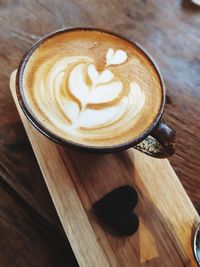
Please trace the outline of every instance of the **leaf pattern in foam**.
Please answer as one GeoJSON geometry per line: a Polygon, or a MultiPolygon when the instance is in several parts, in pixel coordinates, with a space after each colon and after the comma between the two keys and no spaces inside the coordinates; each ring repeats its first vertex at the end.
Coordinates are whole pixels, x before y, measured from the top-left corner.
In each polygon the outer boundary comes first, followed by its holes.
{"type": "Polygon", "coordinates": [[[143,91],[141,90],[139,85],[135,82],[131,82],[130,87],[130,94],[129,92],[130,103],[132,106],[132,113],[136,115],[135,116],[140,112],[144,105],[145,101],[145,95],[143,91]]]}
{"type": "Polygon", "coordinates": [[[87,109],[83,110],[81,114],[77,123],[79,128],[80,127],[89,128],[93,128],[101,126],[105,126],[113,122],[118,120],[124,113],[127,107],[127,103],[128,101],[127,97],[124,97],[118,104],[113,106],[102,109],[97,110],[93,109],[87,109]]]}
{"type": "MultiPolygon", "coordinates": [[[[55,103],[57,105],[58,109],[62,111],[62,112],[72,123],[76,120],[77,120],[79,113],[79,108],[78,104],[70,100],[63,96],[62,95],[62,91],[61,93],[63,80],[64,75],[64,71],[61,71],[63,72],[58,73],[54,81],[54,85],[55,103]]],[[[59,114],[58,115],[60,118],[59,114]]]]}
{"type": "Polygon", "coordinates": [[[67,117],[69,118],[72,123],[72,124],[77,120],[79,115],[79,110],[80,112],[78,104],[65,98],[66,97],[61,97],[61,104],[62,110],[67,117]]]}
{"type": "Polygon", "coordinates": [[[94,86],[101,83],[106,83],[112,80],[114,75],[113,74],[110,70],[104,70],[103,72],[99,73],[96,68],[94,64],[90,64],[88,67],[87,71],[88,75],[91,80],[93,84],[93,86],[94,86]]]}
{"type": "Polygon", "coordinates": [[[87,100],[89,92],[89,88],[85,81],[84,72],[84,70],[85,64],[83,63],[74,67],[71,72],[69,78],[69,89],[71,93],[75,98],[79,100],[83,107],[87,102],[87,100]]]}
{"type": "Polygon", "coordinates": [[[88,103],[93,104],[100,104],[107,103],[112,101],[118,97],[122,91],[123,87],[123,85],[121,81],[115,81],[110,83],[97,86],[92,90],[89,96],[88,103]]]}
{"type": "Polygon", "coordinates": [[[99,72],[97,71],[95,66],[93,65],[95,64],[90,64],[88,67],[87,71],[88,75],[92,82],[93,83],[95,83],[99,76],[99,72]]]}

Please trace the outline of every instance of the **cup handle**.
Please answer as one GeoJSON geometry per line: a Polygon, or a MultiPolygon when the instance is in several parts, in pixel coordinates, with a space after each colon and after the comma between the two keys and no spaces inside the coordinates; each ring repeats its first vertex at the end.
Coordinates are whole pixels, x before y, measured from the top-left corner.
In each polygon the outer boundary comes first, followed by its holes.
{"type": "Polygon", "coordinates": [[[134,146],[134,148],[148,155],[158,158],[166,158],[174,154],[176,147],[176,132],[171,128],[164,122],[160,122],[158,126],[152,131],[150,135],[146,137],[143,141],[138,144],[134,146]]]}

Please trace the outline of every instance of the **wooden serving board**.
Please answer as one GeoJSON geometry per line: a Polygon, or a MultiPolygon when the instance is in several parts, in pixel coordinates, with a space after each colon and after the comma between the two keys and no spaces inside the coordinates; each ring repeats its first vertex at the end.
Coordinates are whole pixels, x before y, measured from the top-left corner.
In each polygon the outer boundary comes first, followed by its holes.
{"type": "Polygon", "coordinates": [[[39,164],[49,191],[62,224],[78,262],[81,267],[147,267],[182,267],[197,266],[194,259],[192,249],[192,238],[195,227],[199,220],[197,213],[174,171],[166,159],[155,159],[132,149],[118,153],[106,155],[98,155],[82,153],[62,148],[49,140],[41,134],[27,121],[18,104],[15,91],[15,77],[14,74],[11,78],[11,89],[16,105],[39,164]],[[140,216],[140,227],[135,235],[128,237],[116,237],[104,229],[95,216],[92,207],[93,203],[99,199],[105,194],[115,188],[127,184],[134,186],[139,191],[139,201],[134,211],[140,216]]]}

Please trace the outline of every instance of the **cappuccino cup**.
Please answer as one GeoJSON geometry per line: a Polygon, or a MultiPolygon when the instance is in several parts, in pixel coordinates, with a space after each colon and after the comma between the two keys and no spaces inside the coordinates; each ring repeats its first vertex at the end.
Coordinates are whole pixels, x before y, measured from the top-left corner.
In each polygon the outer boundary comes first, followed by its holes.
{"type": "Polygon", "coordinates": [[[165,103],[165,87],[159,71],[151,57],[137,44],[119,35],[103,30],[91,28],[68,28],[56,31],[45,36],[34,45],[23,58],[18,69],[16,79],[16,86],[18,101],[24,113],[33,126],[48,138],[57,143],[70,148],[98,153],[111,153],[133,147],[149,155],[160,158],[168,157],[174,153],[176,144],[176,132],[165,123],[161,121],[165,103]]]}

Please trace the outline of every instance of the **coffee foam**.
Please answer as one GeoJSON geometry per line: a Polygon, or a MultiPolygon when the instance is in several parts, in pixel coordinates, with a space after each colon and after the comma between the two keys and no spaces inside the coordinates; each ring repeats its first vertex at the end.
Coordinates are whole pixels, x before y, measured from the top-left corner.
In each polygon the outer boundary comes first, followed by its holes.
{"type": "Polygon", "coordinates": [[[68,140],[88,145],[100,146],[114,145],[128,141],[136,137],[146,130],[155,118],[160,108],[161,96],[161,87],[159,78],[151,63],[147,60],[139,49],[128,42],[109,34],[95,31],[79,30],[81,31],[68,32],[57,35],[47,40],[43,43],[34,51],[25,68],[23,83],[24,83],[24,95],[32,112],[35,116],[43,125],[54,133],[68,140]]]}

